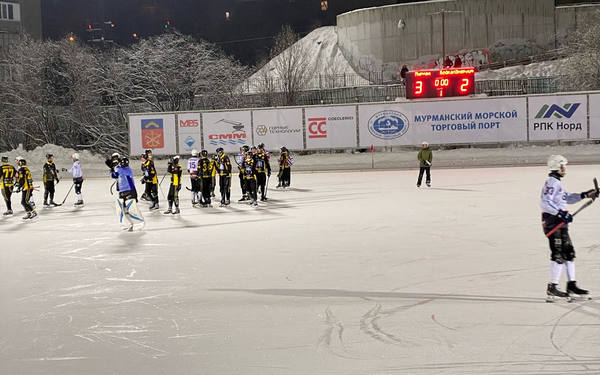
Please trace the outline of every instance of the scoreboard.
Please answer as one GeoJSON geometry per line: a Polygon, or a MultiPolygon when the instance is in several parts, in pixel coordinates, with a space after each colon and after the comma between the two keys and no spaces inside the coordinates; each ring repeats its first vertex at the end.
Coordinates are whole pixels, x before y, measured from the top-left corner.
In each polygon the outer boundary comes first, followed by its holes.
{"type": "Polygon", "coordinates": [[[475,68],[452,68],[437,70],[422,70],[410,71],[406,73],[406,99],[427,98],[461,96],[471,95],[475,93],[475,86],[474,82],[475,72],[475,68]]]}

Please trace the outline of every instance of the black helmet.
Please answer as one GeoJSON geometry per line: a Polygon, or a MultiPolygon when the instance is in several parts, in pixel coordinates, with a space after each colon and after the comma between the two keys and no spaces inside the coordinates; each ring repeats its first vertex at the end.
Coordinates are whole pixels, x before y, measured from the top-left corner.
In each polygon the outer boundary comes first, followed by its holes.
{"type": "Polygon", "coordinates": [[[223,153],[224,151],[225,150],[221,147],[220,147],[216,149],[216,152],[219,153],[223,153]]]}
{"type": "Polygon", "coordinates": [[[208,155],[208,151],[206,150],[202,150],[201,152],[201,156],[203,157],[207,157],[208,155]]]}
{"type": "Polygon", "coordinates": [[[46,159],[48,159],[54,156],[52,155],[54,154],[49,153],[47,154],[46,155],[46,159]]]}
{"type": "Polygon", "coordinates": [[[119,160],[119,164],[123,167],[128,166],[129,164],[129,159],[127,157],[123,157],[119,160]]]}
{"type": "Polygon", "coordinates": [[[8,162],[8,156],[2,156],[1,158],[1,162],[6,163],[8,162]]]}
{"type": "Polygon", "coordinates": [[[145,149],[144,153],[147,155],[150,154],[152,154],[152,149],[145,149]]]}
{"type": "Polygon", "coordinates": [[[244,152],[248,152],[250,149],[248,145],[244,145],[242,148],[244,152]]]}
{"type": "Polygon", "coordinates": [[[251,148],[253,150],[257,150],[257,147],[253,145],[251,148]]]}
{"type": "Polygon", "coordinates": [[[179,163],[180,157],[181,156],[177,155],[175,157],[174,155],[172,159],[175,164],[179,163]]]}
{"type": "Polygon", "coordinates": [[[263,144],[262,142],[258,144],[258,148],[260,149],[264,149],[264,145],[265,147],[264,142],[263,144]]]}
{"type": "Polygon", "coordinates": [[[27,163],[25,159],[22,158],[18,160],[18,164],[19,166],[23,166],[27,165],[27,163]]]}
{"type": "Polygon", "coordinates": [[[147,159],[147,154],[146,153],[142,153],[140,157],[144,159],[147,159]]]}

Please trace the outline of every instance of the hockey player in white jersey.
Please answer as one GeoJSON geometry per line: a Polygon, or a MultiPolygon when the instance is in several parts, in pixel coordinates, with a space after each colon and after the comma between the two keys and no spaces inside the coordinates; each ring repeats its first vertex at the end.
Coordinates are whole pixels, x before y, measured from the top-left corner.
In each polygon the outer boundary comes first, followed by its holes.
{"type": "Polygon", "coordinates": [[[575,267],[574,261],[575,257],[575,251],[568,232],[568,223],[573,222],[573,217],[566,209],[568,204],[574,204],[585,198],[595,199],[598,195],[597,191],[593,189],[580,193],[569,193],[563,189],[561,180],[566,174],[567,159],[560,155],[551,155],[548,160],[549,176],[544,185],[541,192],[542,227],[544,232],[548,237],[551,254],[550,271],[550,282],[547,286],[547,301],[550,302],[556,297],[568,298],[570,294],[588,296],[588,291],[578,287],[576,282],[575,267]],[[559,290],[558,284],[564,269],[568,279],[566,292],[559,290]]]}
{"type": "Polygon", "coordinates": [[[200,189],[200,180],[197,175],[198,171],[199,156],[199,150],[193,149],[191,153],[191,157],[188,161],[188,165],[187,170],[190,175],[191,185],[191,191],[192,205],[196,205],[196,204],[200,203],[199,195],[200,189]]]}
{"type": "Polygon", "coordinates": [[[68,172],[72,174],[73,178],[73,183],[76,196],[77,200],[74,204],[74,206],[83,206],[84,202],[83,201],[81,189],[82,189],[83,179],[83,175],[81,166],[80,161],[80,157],[78,153],[74,153],[72,156],[73,164],[71,168],[67,169],[68,172]]]}

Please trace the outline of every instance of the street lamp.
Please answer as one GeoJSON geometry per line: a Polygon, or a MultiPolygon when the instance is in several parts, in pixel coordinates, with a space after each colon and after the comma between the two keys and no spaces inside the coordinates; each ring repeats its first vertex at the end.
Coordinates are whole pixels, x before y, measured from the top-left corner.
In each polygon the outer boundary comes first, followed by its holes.
{"type": "Polygon", "coordinates": [[[445,14],[448,13],[465,13],[462,11],[449,11],[443,9],[439,11],[434,13],[430,13],[429,15],[436,15],[441,14],[442,18],[442,60],[446,57],[445,48],[445,14]]]}

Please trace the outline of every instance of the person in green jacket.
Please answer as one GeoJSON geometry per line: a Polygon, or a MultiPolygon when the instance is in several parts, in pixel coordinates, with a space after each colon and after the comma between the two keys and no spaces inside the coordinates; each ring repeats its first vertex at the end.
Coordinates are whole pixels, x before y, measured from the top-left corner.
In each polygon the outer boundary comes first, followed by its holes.
{"type": "Polygon", "coordinates": [[[426,141],[422,143],[422,148],[419,152],[417,157],[420,163],[420,169],[418,178],[417,183],[417,187],[421,187],[422,178],[425,171],[426,173],[426,183],[429,188],[431,185],[431,181],[430,168],[432,164],[432,160],[433,156],[432,152],[429,148],[429,144],[426,141]]]}

